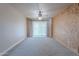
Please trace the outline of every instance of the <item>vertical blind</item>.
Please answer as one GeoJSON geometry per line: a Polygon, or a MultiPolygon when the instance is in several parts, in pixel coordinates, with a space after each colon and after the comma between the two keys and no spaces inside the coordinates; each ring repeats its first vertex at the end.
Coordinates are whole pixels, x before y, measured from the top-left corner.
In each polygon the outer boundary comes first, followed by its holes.
{"type": "Polygon", "coordinates": [[[32,25],[33,31],[32,36],[35,37],[46,37],[47,35],[47,21],[32,21],[32,25]]]}

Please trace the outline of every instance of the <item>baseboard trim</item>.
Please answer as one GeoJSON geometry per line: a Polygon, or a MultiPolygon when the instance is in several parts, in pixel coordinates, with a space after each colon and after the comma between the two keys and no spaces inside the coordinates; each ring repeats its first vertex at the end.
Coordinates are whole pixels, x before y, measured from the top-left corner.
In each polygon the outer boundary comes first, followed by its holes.
{"type": "Polygon", "coordinates": [[[0,56],[4,56],[2,55],[7,54],[8,50],[9,51],[19,44],[26,39],[23,39],[14,44],[10,47],[1,53],[0,52],[0,56]]]}

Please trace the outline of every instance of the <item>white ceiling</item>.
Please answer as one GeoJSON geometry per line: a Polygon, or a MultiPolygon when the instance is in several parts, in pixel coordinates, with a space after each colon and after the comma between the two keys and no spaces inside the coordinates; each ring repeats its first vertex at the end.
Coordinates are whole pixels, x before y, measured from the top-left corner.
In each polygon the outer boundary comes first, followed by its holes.
{"type": "Polygon", "coordinates": [[[9,4],[18,10],[20,12],[26,17],[28,16],[31,17],[37,17],[38,15],[38,7],[41,9],[43,16],[47,16],[50,17],[54,16],[65,7],[69,5],[71,5],[71,3],[38,3],[40,4],[36,3],[11,3],[13,4],[9,4]]]}

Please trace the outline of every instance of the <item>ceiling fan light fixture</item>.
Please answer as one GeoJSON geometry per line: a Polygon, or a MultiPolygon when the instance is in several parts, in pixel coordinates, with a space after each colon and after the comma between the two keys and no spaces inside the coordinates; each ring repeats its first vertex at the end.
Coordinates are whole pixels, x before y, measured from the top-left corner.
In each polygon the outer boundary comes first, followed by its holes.
{"type": "Polygon", "coordinates": [[[41,11],[39,11],[38,16],[38,20],[42,20],[42,15],[41,11]]]}

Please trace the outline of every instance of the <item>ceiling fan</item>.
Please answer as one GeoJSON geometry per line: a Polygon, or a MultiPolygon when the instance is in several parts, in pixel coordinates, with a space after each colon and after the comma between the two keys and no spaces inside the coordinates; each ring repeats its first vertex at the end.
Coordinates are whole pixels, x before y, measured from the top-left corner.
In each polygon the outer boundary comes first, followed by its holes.
{"type": "Polygon", "coordinates": [[[42,20],[43,17],[42,12],[42,8],[40,8],[39,2],[37,6],[38,8],[38,20],[42,20]]]}

